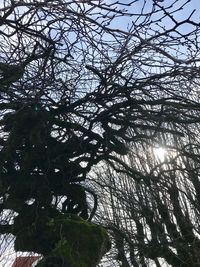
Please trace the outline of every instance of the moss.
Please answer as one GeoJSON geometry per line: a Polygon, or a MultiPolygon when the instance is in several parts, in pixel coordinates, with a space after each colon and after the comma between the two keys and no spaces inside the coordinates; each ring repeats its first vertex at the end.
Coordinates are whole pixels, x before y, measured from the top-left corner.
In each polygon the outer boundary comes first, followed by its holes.
{"type": "MultiPolygon", "coordinates": [[[[52,259],[63,260],[63,262],[67,262],[67,266],[74,267],[95,267],[98,263],[102,257],[110,248],[111,244],[107,233],[105,229],[95,224],[85,221],[77,216],[73,215],[73,216],[64,219],[60,218],[52,220],[49,224],[53,229],[54,233],[56,232],[60,234],[60,241],[56,244],[54,249],[39,263],[38,263],[37,267],[44,267],[49,266],[49,260],[52,259]]],[[[51,266],[57,266],[56,264],[51,266]]]]}

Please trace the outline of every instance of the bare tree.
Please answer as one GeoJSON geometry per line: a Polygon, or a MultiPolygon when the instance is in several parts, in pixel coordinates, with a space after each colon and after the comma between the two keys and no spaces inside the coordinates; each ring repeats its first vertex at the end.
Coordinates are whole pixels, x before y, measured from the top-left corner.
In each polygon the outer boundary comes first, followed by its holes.
{"type": "MultiPolygon", "coordinates": [[[[179,154],[188,152],[188,144],[196,146],[198,141],[194,136],[199,120],[199,103],[198,90],[199,68],[199,23],[195,12],[191,8],[191,1],[174,0],[169,4],[162,1],[131,1],[127,3],[120,2],[63,0],[55,1],[23,1],[5,0],[0,8],[0,68],[1,76],[0,85],[1,137],[0,163],[1,169],[1,218],[0,233],[15,234],[15,249],[33,251],[33,247],[27,248],[20,231],[26,219],[25,227],[34,224],[36,237],[41,226],[40,232],[44,234],[46,222],[59,214],[77,214],[86,220],[91,220],[96,209],[97,198],[94,192],[83,184],[89,174],[93,175],[93,167],[106,162],[115,172],[128,176],[135,186],[133,181],[146,183],[149,191],[142,185],[140,190],[144,190],[138,197],[147,202],[159,178],[150,166],[151,162],[143,157],[144,151],[138,152],[141,146],[146,147],[162,143],[166,146],[166,140],[182,140],[179,148],[171,141],[179,154]],[[136,169],[131,161],[125,158],[129,150],[129,144],[134,144],[137,157],[142,160],[136,169]],[[94,207],[89,214],[87,197],[92,196],[94,207]],[[7,210],[12,213],[13,219],[3,220],[7,210]],[[41,220],[35,221],[38,213],[41,220]],[[152,172],[149,179],[147,172],[152,172]]],[[[146,246],[147,254],[140,254],[141,264],[146,265],[144,257],[154,259],[163,255],[148,256],[148,246],[140,234],[139,246],[146,246]]],[[[55,240],[47,244],[47,248],[42,247],[37,243],[35,252],[46,253],[54,246],[55,240]]],[[[129,264],[126,257],[122,238],[118,235],[117,249],[124,254],[124,264],[129,264]]],[[[169,198],[169,192],[162,196],[169,198]]],[[[168,191],[175,187],[169,185],[168,191]]],[[[176,207],[179,213],[182,208],[176,207]]],[[[133,265],[136,258],[132,257],[133,265]]]]}
{"type": "Polygon", "coordinates": [[[158,155],[155,147],[153,143],[136,145],[132,145],[132,151],[127,159],[130,163],[137,177],[140,172],[141,180],[132,179],[125,175],[120,175],[109,168],[104,167],[104,171],[97,173],[95,188],[99,196],[99,207],[97,220],[107,226],[113,238],[114,248],[110,256],[117,266],[129,266],[199,266],[199,260],[199,185],[199,140],[191,139],[182,141],[180,137],[175,139],[170,138],[165,139],[169,146],[165,145],[165,155],[158,155]]]}

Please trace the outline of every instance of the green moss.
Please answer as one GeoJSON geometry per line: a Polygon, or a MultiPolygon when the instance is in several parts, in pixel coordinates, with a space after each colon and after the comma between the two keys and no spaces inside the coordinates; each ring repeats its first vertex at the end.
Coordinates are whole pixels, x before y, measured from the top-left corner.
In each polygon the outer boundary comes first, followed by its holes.
{"type": "Polygon", "coordinates": [[[53,229],[54,233],[56,232],[60,234],[60,240],[55,246],[51,253],[40,262],[36,267],[43,267],[47,266],[47,260],[49,263],[49,259],[62,259],[67,262],[68,266],[73,267],[95,267],[98,263],[102,257],[110,248],[111,244],[107,233],[105,229],[97,225],[83,220],[77,216],[72,215],[74,217],[64,218],[66,219],[60,218],[53,220],[49,223],[53,229]]]}

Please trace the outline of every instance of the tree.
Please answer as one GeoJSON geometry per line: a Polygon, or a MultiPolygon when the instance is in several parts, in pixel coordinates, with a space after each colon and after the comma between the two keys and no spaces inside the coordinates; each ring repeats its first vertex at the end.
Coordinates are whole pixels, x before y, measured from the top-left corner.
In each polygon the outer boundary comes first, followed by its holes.
{"type": "MultiPolygon", "coordinates": [[[[84,224],[86,233],[93,215],[96,209],[96,194],[84,183],[92,168],[105,162],[118,173],[124,173],[136,181],[142,180],[149,182],[141,170],[137,171],[120,156],[127,155],[129,142],[160,143],[160,135],[169,137],[188,136],[192,128],[187,125],[199,124],[199,100],[196,94],[199,75],[198,58],[198,38],[199,24],[195,20],[193,11],[180,21],[172,15],[189,6],[189,1],[174,1],[169,5],[155,1],[147,5],[145,0],[140,8],[139,1],[133,1],[126,4],[89,1],[84,2],[63,0],[57,1],[5,1],[1,9],[1,62],[0,67],[1,75],[0,88],[1,132],[0,168],[1,178],[1,205],[2,217],[6,210],[13,213],[13,222],[1,220],[0,233],[15,234],[15,249],[22,251],[33,251],[47,256],[41,266],[48,266],[45,261],[68,249],[69,243],[63,243],[57,231],[62,226],[64,230],[67,224],[76,225],[84,224]],[[125,18],[131,23],[128,27],[115,28],[115,22],[125,18]],[[87,198],[88,194],[93,197],[94,208],[89,210],[87,198]],[[184,24],[193,27],[189,33],[179,31],[184,24]],[[139,9],[139,13],[133,13],[129,7],[139,9]],[[31,236],[33,240],[32,244],[27,243],[31,236]],[[71,216],[78,215],[85,220],[71,216]],[[167,28],[162,25],[167,21],[167,28]],[[57,229],[54,235],[52,229],[57,229]]],[[[101,243],[97,244],[98,252],[91,266],[97,263],[109,246],[107,236],[98,227],[101,243]]],[[[70,261],[68,254],[65,260],[70,261]]],[[[69,235],[64,241],[70,240],[69,235]]]]}
{"type": "Polygon", "coordinates": [[[198,266],[199,264],[199,196],[199,147],[198,136],[194,146],[195,139],[186,140],[181,138],[172,139],[164,139],[169,144],[165,146],[165,156],[160,158],[155,153],[156,150],[152,151],[154,145],[150,144],[132,145],[132,151],[128,157],[135,172],[140,172],[145,178],[139,181],[132,179],[126,175],[119,175],[108,167],[104,167],[104,171],[97,173],[97,178],[93,181],[98,181],[95,186],[96,190],[99,194],[100,207],[98,211],[96,219],[106,226],[110,230],[115,246],[109,257],[115,262],[116,266],[135,266],[198,266]],[[101,197],[104,191],[104,198],[101,197]]]}

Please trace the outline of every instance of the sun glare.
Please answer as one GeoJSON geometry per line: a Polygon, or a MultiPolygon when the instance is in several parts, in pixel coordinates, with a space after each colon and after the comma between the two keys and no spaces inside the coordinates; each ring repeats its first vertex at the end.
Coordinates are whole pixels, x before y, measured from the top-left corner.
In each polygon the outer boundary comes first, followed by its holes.
{"type": "Polygon", "coordinates": [[[154,148],[153,151],[154,154],[157,160],[164,161],[166,156],[166,152],[167,153],[165,149],[162,147],[156,147],[158,148],[154,148]]]}

